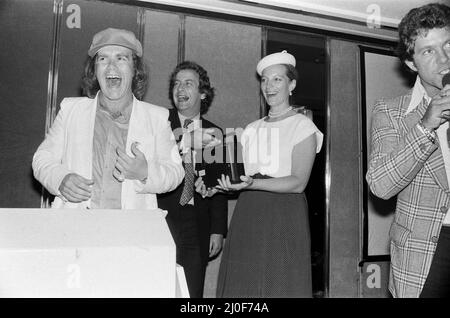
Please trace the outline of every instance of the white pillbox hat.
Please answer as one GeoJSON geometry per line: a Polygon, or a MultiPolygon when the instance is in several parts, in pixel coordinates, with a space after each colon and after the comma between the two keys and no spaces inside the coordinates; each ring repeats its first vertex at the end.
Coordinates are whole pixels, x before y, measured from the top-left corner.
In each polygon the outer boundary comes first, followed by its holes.
{"type": "Polygon", "coordinates": [[[295,67],[296,65],[296,61],[294,56],[290,54],[285,50],[281,51],[283,52],[279,52],[268,55],[261,59],[258,63],[256,69],[258,74],[261,76],[263,70],[269,66],[277,64],[286,64],[291,65],[295,67]]]}

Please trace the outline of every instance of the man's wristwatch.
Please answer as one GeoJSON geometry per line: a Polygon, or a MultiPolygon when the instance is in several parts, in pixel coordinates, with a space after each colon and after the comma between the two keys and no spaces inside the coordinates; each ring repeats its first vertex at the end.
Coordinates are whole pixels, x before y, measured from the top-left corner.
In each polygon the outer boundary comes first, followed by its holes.
{"type": "Polygon", "coordinates": [[[422,120],[420,120],[418,124],[419,129],[420,129],[425,136],[434,144],[436,142],[437,136],[435,130],[430,129],[425,127],[423,124],[422,120]]]}

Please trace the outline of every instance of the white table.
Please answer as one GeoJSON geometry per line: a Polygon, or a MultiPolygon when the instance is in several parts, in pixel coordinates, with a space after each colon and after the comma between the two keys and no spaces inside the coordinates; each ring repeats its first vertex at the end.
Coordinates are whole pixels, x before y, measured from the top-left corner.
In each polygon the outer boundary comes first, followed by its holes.
{"type": "Polygon", "coordinates": [[[159,209],[142,211],[132,210],[17,209],[0,209],[0,297],[184,297],[188,296],[183,270],[176,265],[175,246],[165,220],[165,212],[159,209]]]}

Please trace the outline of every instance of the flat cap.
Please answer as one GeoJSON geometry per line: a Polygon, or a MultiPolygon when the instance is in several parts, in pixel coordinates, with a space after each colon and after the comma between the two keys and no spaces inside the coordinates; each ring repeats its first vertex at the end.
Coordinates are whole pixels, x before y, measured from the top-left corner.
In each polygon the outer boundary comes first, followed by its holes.
{"type": "Polygon", "coordinates": [[[286,64],[291,65],[295,67],[296,65],[296,61],[293,55],[289,54],[286,50],[281,51],[283,52],[279,52],[268,55],[261,59],[258,63],[256,68],[257,72],[261,77],[263,70],[269,66],[277,64],[286,64]]]}
{"type": "Polygon", "coordinates": [[[127,30],[111,28],[106,29],[101,31],[94,35],[91,45],[89,49],[88,54],[90,57],[94,57],[95,55],[102,47],[110,45],[116,45],[125,47],[130,49],[135,52],[136,56],[142,57],[142,46],[138,39],[136,38],[134,33],[127,30]]]}

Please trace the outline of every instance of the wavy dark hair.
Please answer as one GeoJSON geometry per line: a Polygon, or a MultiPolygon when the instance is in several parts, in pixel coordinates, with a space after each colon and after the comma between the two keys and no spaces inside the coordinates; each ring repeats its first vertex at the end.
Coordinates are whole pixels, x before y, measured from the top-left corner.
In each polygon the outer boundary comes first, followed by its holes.
{"type": "Polygon", "coordinates": [[[298,77],[299,77],[297,69],[292,65],[290,64],[283,64],[286,68],[286,75],[291,81],[294,80],[298,81],[298,77]]]}
{"type": "Polygon", "coordinates": [[[429,30],[436,28],[450,28],[450,7],[446,5],[437,3],[432,3],[410,10],[407,14],[401,21],[398,28],[399,36],[399,42],[397,48],[397,55],[403,63],[406,60],[411,61],[413,60],[415,41],[419,35],[426,35],[429,30]]]}
{"type": "MultiPolygon", "coordinates": [[[[81,86],[83,94],[90,98],[94,98],[99,90],[100,90],[100,86],[95,74],[95,69],[97,54],[93,57],[88,57],[85,62],[84,73],[82,79],[81,86]]],[[[132,81],[132,91],[134,95],[138,100],[142,100],[147,88],[147,83],[148,77],[146,67],[144,63],[142,58],[133,53],[133,60],[134,68],[135,72],[132,81]]]]}
{"type": "Polygon", "coordinates": [[[208,76],[207,71],[201,66],[195,62],[191,61],[185,61],[178,64],[170,76],[169,85],[169,97],[174,107],[173,94],[173,90],[175,83],[176,76],[180,71],[185,70],[192,70],[196,72],[199,76],[199,92],[205,95],[205,98],[201,100],[200,114],[202,115],[207,112],[214,98],[215,94],[215,88],[211,87],[210,80],[208,76]]]}

